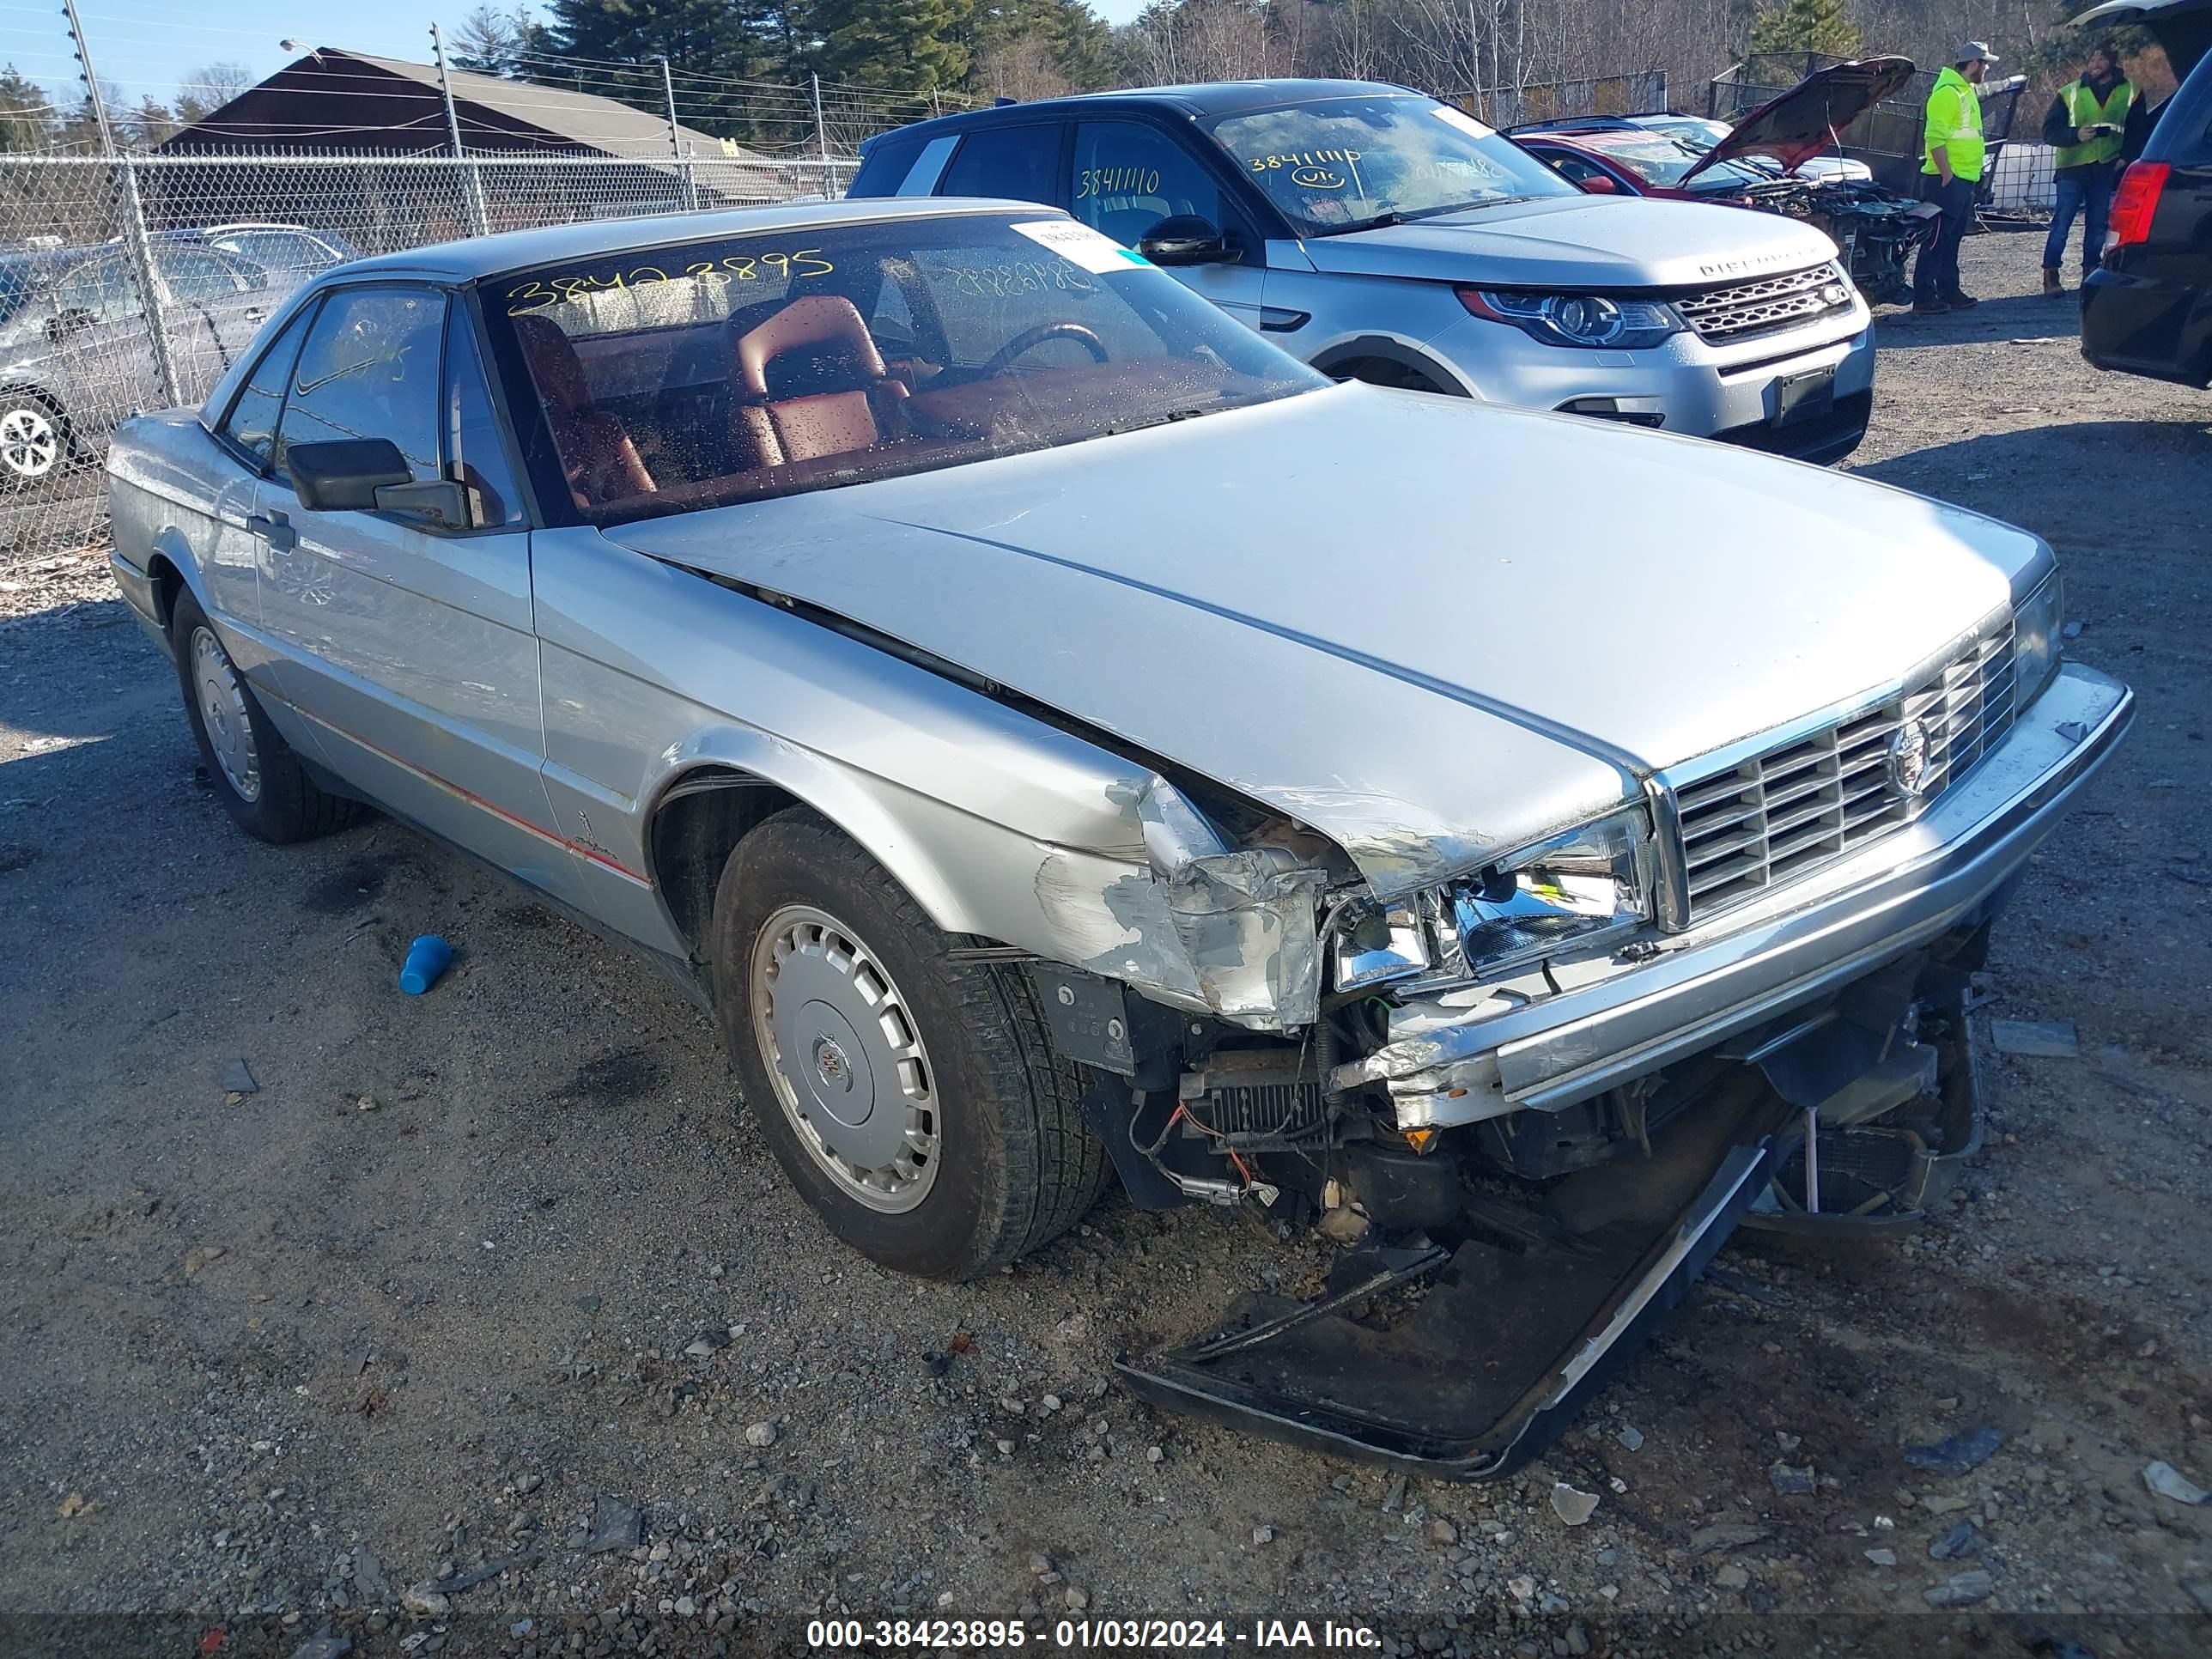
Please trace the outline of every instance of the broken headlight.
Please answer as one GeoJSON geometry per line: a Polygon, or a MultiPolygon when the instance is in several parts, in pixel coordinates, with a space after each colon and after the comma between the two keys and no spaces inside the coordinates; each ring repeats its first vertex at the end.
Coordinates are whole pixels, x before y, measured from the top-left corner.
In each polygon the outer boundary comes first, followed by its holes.
{"type": "Polygon", "coordinates": [[[1540,342],[1558,346],[1634,350],[1656,346],[1686,326],[1674,307],[1663,302],[1570,293],[1544,294],[1516,293],[1462,287],[1454,291],[1472,315],[1514,325],[1540,342]]]}
{"type": "Polygon", "coordinates": [[[1650,917],[1654,852],[1649,814],[1640,806],[1620,811],[1522,850],[1474,875],[1389,906],[1363,899],[1350,900],[1329,923],[1334,989],[1340,993],[1412,979],[1455,983],[1471,975],[1491,975],[1533,960],[1642,927],[1650,917]]]}
{"type": "Polygon", "coordinates": [[[2024,708],[2040,694],[2058,668],[2061,656],[2063,616],[2063,583],[2058,572],[2053,570],[2028,598],[2014,608],[2014,708],[2024,708]]]}
{"type": "Polygon", "coordinates": [[[1491,972],[1640,926],[1650,918],[1653,850],[1649,815],[1639,806],[1610,815],[1539,844],[1449,888],[1447,896],[1468,969],[1491,972]]]}

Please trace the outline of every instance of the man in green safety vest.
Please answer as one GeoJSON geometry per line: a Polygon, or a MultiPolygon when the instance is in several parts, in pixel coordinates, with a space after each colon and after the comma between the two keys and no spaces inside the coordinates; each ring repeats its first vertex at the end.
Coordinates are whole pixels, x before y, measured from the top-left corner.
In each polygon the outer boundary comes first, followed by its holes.
{"type": "Polygon", "coordinates": [[[2043,256],[2043,292],[2051,297],[2066,294],[2061,273],[2071,228],[2077,216],[2085,221],[2082,266],[2084,277],[2100,260],[2112,192],[2128,139],[2144,125],[2142,101],[2135,86],[2123,75],[2112,42],[2101,40],[2092,49],[2084,75],[2058,90],[2045,118],[2041,137],[2054,149],[2056,205],[2043,256]]]}
{"type": "Polygon", "coordinates": [[[1952,64],[1938,73],[1927,100],[1923,143],[1922,197],[1941,209],[1936,236],[1920,250],[1914,270],[1915,314],[1934,315],[1979,303],[1961,289],[1959,270],[1960,246],[1972,216],[1985,156],[1978,87],[1996,58],[1985,42],[1967,40],[1954,51],[1952,64]]]}

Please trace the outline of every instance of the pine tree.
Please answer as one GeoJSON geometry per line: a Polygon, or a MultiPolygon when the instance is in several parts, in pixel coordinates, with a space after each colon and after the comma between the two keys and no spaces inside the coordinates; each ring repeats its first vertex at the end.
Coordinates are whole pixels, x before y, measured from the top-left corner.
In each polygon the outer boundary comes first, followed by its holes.
{"type": "Polygon", "coordinates": [[[0,74],[0,151],[13,153],[35,152],[49,148],[54,137],[55,123],[46,91],[23,76],[11,63],[0,74]]]}
{"type": "Polygon", "coordinates": [[[1849,58],[1860,51],[1860,35],[1845,12],[1844,0],[1782,0],[1782,3],[1760,10],[1753,21],[1748,48],[1753,53],[1808,52],[1849,58]]]}
{"type": "Polygon", "coordinates": [[[526,79],[616,99],[659,115],[665,112],[665,96],[658,59],[665,56],[678,76],[678,116],[684,124],[719,136],[752,137],[760,100],[740,88],[718,83],[739,79],[796,79],[781,52],[782,20],[770,0],[550,0],[549,24],[532,27],[528,52],[592,61],[568,67],[540,61],[523,61],[518,71],[526,79]]]}
{"type": "Polygon", "coordinates": [[[861,85],[907,89],[929,89],[959,86],[968,75],[971,54],[964,36],[974,0],[821,0],[811,15],[824,43],[822,59],[823,78],[861,85]]]}

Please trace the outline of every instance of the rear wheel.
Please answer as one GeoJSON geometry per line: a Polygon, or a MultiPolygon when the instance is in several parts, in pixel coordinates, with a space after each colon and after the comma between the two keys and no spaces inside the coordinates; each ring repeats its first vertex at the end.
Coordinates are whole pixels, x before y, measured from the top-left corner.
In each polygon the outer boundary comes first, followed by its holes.
{"type": "Polygon", "coordinates": [[[193,594],[181,589],[175,602],[171,629],[185,710],[204,768],[231,817],[249,834],[272,843],[289,843],[326,834],[352,820],[356,805],[314,785],[246,684],[193,594]]]}
{"type": "Polygon", "coordinates": [[[938,930],[894,879],[847,837],[810,811],[794,808],[767,820],[732,852],[719,884],[714,921],[714,967],[722,1030],[746,1097],[785,1172],[840,1239],[888,1267],[927,1277],[960,1279],[991,1270],[1047,1242],[1076,1221],[1097,1197],[1107,1169],[1103,1149],[1080,1121],[1075,1068],[1052,1051],[1028,981],[1012,969],[953,960],[954,939],[938,930]]]}
{"type": "Polygon", "coordinates": [[[62,470],[70,456],[65,426],[60,411],[51,401],[34,392],[16,390],[0,397],[0,490],[15,495],[41,486],[62,470]]]}

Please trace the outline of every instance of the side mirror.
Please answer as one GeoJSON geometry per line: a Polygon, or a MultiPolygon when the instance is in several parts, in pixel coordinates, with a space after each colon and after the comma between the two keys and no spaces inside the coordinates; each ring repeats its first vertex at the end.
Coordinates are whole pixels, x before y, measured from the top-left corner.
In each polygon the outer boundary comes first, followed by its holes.
{"type": "Polygon", "coordinates": [[[430,528],[449,531],[475,528],[483,522],[476,492],[461,483],[447,480],[416,481],[401,450],[389,440],[371,439],[292,445],[285,450],[285,464],[301,507],[313,511],[383,511],[419,519],[430,528]]]}
{"type": "Polygon", "coordinates": [[[49,343],[58,344],[71,335],[90,325],[94,319],[89,310],[81,307],[71,307],[58,312],[46,321],[43,331],[49,343]]]}
{"type": "Polygon", "coordinates": [[[1163,266],[1185,266],[1231,261],[1236,258],[1223,231],[1200,215],[1173,215],[1155,223],[1139,240],[1137,251],[1150,262],[1163,266]]]}
{"type": "Polygon", "coordinates": [[[442,531],[459,531],[477,528],[483,521],[475,491],[457,482],[437,480],[378,486],[374,493],[376,508],[421,520],[428,527],[442,531]]]}
{"type": "Polygon", "coordinates": [[[1600,173],[1594,173],[1582,180],[1579,187],[1583,192],[1598,195],[1616,195],[1620,193],[1619,185],[1611,176],[1600,173]]]}
{"type": "Polygon", "coordinates": [[[411,483],[414,474],[397,445],[387,439],[367,439],[290,445],[285,450],[283,461],[301,507],[316,511],[373,510],[378,507],[380,489],[411,483]]]}

